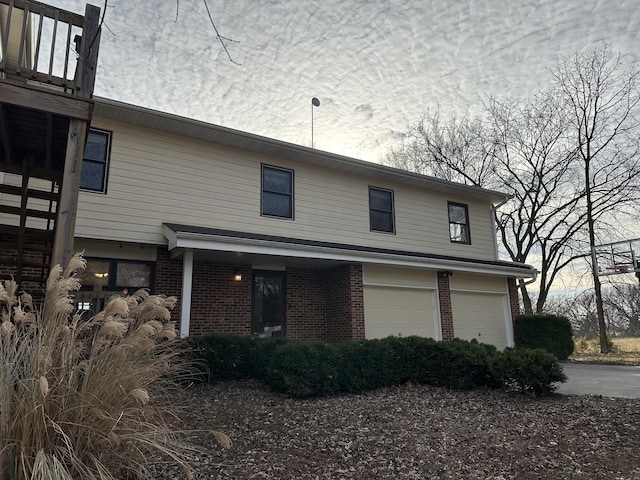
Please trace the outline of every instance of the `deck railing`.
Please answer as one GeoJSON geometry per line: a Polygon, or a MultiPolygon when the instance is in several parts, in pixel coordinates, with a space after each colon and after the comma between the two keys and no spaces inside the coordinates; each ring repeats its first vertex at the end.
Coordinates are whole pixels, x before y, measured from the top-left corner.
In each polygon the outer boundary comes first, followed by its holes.
{"type": "Polygon", "coordinates": [[[100,32],[98,23],[100,11],[98,7],[87,5],[84,16],[35,1],[21,0],[0,0],[0,79],[33,81],[61,87],[65,92],[90,97],[93,91],[100,32]]]}

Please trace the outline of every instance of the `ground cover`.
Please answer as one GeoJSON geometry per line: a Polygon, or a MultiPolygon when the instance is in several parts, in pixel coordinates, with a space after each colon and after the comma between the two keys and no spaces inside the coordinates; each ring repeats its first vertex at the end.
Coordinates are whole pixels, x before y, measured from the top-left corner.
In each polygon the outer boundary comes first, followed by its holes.
{"type": "Polygon", "coordinates": [[[632,337],[610,337],[611,346],[609,354],[600,354],[600,348],[598,339],[586,339],[582,337],[575,340],[575,346],[573,354],[569,358],[570,361],[579,362],[600,363],[607,364],[640,365],[640,338],[632,337]]]}
{"type": "MultiPolygon", "coordinates": [[[[640,479],[640,400],[557,395],[535,398],[498,390],[461,391],[425,386],[408,385],[365,393],[318,399],[296,400],[271,392],[258,381],[222,382],[215,386],[195,386],[184,390],[174,403],[181,405],[172,421],[176,429],[192,430],[188,435],[191,443],[205,449],[206,453],[194,451],[189,457],[194,479],[444,479],[640,479]],[[231,437],[233,446],[224,450],[216,440],[213,430],[221,430],[231,437]]],[[[154,466],[154,479],[185,478],[180,468],[167,463],[154,466]]]]}

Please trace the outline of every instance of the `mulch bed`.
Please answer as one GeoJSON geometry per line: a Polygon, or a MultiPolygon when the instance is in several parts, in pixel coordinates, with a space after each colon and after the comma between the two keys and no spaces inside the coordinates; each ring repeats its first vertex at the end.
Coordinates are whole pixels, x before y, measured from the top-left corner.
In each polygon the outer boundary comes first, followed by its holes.
{"type": "MultiPolygon", "coordinates": [[[[185,389],[174,402],[183,406],[176,412],[177,418],[171,420],[176,428],[186,430],[189,443],[205,450],[189,452],[188,457],[194,479],[523,479],[640,479],[640,400],[558,395],[536,398],[510,392],[488,390],[458,391],[435,387],[406,385],[362,394],[296,401],[271,392],[259,382],[246,381],[185,389]],[[223,450],[212,433],[215,429],[231,436],[233,447],[223,450]]],[[[171,464],[159,464],[152,467],[153,479],[186,478],[183,470],[171,464]]]]}

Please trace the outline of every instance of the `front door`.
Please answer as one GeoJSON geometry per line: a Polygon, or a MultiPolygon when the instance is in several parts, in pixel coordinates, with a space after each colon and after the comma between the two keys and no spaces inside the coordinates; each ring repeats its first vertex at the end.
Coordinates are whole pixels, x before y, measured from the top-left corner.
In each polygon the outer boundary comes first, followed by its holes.
{"type": "Polygon", "coordinates": [[[279,271],[253,270],[253,296],[252,319],[252,334],[265,338],[274,337],[284,337],[285,333],[285,272],[279,271]]]}

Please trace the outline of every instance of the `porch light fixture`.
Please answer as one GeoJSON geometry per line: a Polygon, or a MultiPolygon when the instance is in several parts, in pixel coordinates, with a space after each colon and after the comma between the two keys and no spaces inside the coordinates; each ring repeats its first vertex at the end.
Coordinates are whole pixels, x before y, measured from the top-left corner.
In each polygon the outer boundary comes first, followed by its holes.
{"type": "Polygon", "coordinates": [[[97,278],[101,278],[99,279],[105,278],[109,276],[108,272],[104,272],[106,273],[94,273],[94,276],[97,278]]]}
{"type": "Polygon", "coordinates": [[[237,281],[241,281],[242,279],[242,275],[241,273],[237,268],[234,273],[234,280],[237,281]]]}

